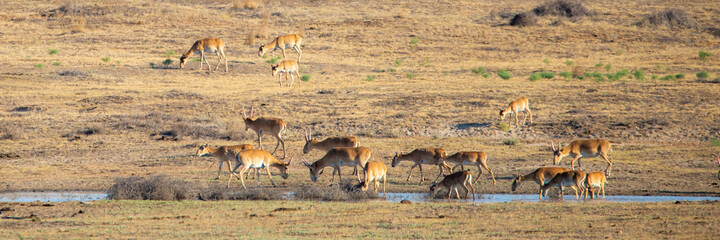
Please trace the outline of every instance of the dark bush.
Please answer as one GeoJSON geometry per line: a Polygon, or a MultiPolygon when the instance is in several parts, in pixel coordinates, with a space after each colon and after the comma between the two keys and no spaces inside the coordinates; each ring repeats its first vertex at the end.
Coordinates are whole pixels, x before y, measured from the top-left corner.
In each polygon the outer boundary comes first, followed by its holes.
{"type": "Polygon", "coordinates": [[[510,21],[510,25],[513,26],[525,27],[526,26],[532,26],[537,25],[537,18],[533,13],[527,12],[515,15],[510,21]]]}
{"type": "Polygon", "coordinates": [[[594,14],[590,11],[578,1],[562,0],[558,0],[560,1],[548,2],[533,9],[533,13],[539,16],[553,15],[554,16],[563,16],[571,18],[577,17],[590,16],[594,14]]]}
{"type": "Polygon", "coordinates": [[[205,200],[281,200],[286,193],[282,191],[272,188],[255,188],[243,189],[239,191],[229,191],[223,186],[218,185],[214,187],[211,187],[202,191],[199,196],[205,200]]]}
{"type": "Polygon", "coordinates": [[[349,183],[341,188],[335,186],[328,188],[322,188],[314,185],[304,186],[300,189],[295,192],[295,198],[299,200],[311,200],[334,201],[354,201],[379,198],[379,196],[372,191],[368,191],[364,192],[359,190],[355,185],[349,183]]]}
{"type": "Polygon", "coordinates": [[[189,183],[182,181],[174,181],[163,175],[159,175],[146,178],[136,177],[120,178],[116,178],[115,182],[108,191],[108,199],[117,200],[183,200],[188,199],[189,193],[189,183]]]}
{"type": "Polygon", "coordinates": [[[669,28],[693,28],[697,27],[697,23],[691,18],[682,10],[678,9],[667,9],[667,10],[649,15],[644,18],[640,21],[636,23],[637,26],[644,27],[648,27],[665,26],[669,28]]]}

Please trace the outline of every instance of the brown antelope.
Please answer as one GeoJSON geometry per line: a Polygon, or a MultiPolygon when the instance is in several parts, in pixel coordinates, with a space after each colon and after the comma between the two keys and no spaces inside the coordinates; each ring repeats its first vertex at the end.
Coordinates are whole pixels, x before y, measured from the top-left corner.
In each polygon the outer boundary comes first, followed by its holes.
{"type": "Polygon", "coordinates": [[[233,152],[245,150],[250,149],[255,149],[251,146],[253,145],[245,144],[230,146],[223,146],[215,148],[211,147],[205,144],[200,146],[196,153],[197,156],[212,156],[216,158],[219,163],[218,174],[215,179],[219,179],[222,169],[223,163],[227,163],[228,170],[231,170],[230,159],[234,156],[233,152]],[[227,156],[229,152],[231,155],[227,156]]]}
{"type": "Polygon", "coordinates": [[[587,174],[585,182],[584,182],[586,190],[585,191],[585,195],[584,199],[587,199],[588,193],[590,193],[590,198],[599,198],[600,192],[601,190],[604,199],[605,197],[605,185],[607,182],[605,175],[601,172],[594,171],[587,174]],[[598,187],[599,191],[595,195],[595,188],[598,187]]]}
{"type": "Polygon", "coordinates": [[[359,142],[356,138],[351,136],[345,137],[329,137],[322,141],[318,141],[313,138],[310,129],[305,130],[305,139],[306,143],[303,148],[303,153],[306,154],[315,149],[326,152],[333,148],[338,147],[359,147],[359,142]]]}
{"type": "Polygon", "coordinates": [[[386,181],[386,176],[387,170],[386,166],[383,162],[379,161],[368,161],[365,166],[365,174],[364,181],[362,181],[360,185],[362,191],[366,191],[370,182],[374,180],[374,188],[376,194],[379,187],[379,180],[382,179],[383,181],[383,194],[386,195],[385,187],[386,181]]]}
{"type": "Polygon", "coordinates": [[[298,62],[301,60],[302,50],[300,49],[303,38],[297,34],[289,34],[291,35],[280,36],[276,38],[271,42],[267,44],[260,47],[258,52],[258,56],[261,57],[268,51],[272,52],[274,58],[274,51],[278,49],[282,50],[283,58],[287,58],[285,52],[286,47],[290,47],[295,50],[299,54],[298,58],[298,62]]]}
{"type": "MultiPolygon", "coordinates": [[[[514,114],[515,122],[518,128],[518,116],[519,112],[523,112],[524,116],[523,125],[525,125],[528,115],[530,116],[530,125],[532,125],[532,115],[531,111],[529,107],[529,100],[525,97],[520,97],[514,101],[509,104],[505,109],[501,110],[499,114],[502,122],[507,114],[514,114]]],[[[511,119],[508,123],[512,123],[511,119]]]]}
{"type": "Polygon", "coordinates": [[[570,168],[558,167],[541,167],[530,173],[526,175],[522,176],[517,176],[512,183],[511,190],[514,191],[518,188],[523,181],[533,181],[540,185],[539,190],[539,198],[542,199],[543,194],[543,190],[542,186],[547,183],[556,175],[563,172],[570,171],[570,168]]]}
{"type": "Polygon", "coordinates": [[[290,82],[289,83],[289,87],[292,87],[293,81],[294,83],[294,78],[293,73],[300,78],[299,71],[299,66],[297,62],[293,60],[286,60],[276,65],[271,65],[272,73],[273,77],[277,76],[279,81],[280,87],[282,87],[282,75],[285,74],[286,76],[286,83],[290,82]],[[292,79],[288,82],[288,76],[292,79]]]}
{"type": "Polygon", "coordinates": [[[466,191],[465,198],[466,199],[469,192],[470,192],[467,187],[469,186],[472,191],[472,196],[473,202],[475,199],[475,190],[472,183],[472,176],[469,170],[464,170],[466,171],[461,171],[448,175],[441,181],[437,183],[433,183],[430,187],[430,192],[433,199],[438,191],[443,187],[448,190],[448,201],[449,201],[453,189],[455,190],[457,199],[460,199],[457,187],[460,186],[466,191]]]}
{"type": "Polygon", "coordinates": [[[586,175],[583,171],[574,170],[563,172],[558,174],[553,177],[550,182],[542,186],[542,191],[544,191],[546,197],[547,193],[547,189],[557,185],[559,189],[560,199],[564,200],[563,188],[568,186],[575,190],[576,197],[579,201],[578,189],[580,189],[580,195],[582,195],[585,190],[583,182],[585,181],[586,175]]]}
{"type": "MultiPolygon", "coordinates": [[[[238,152],[235,157],[236,163],[231,173],[233,174],[241,164],[243,167],[240,172],[242,176],[248,169],[253,168],[257,169],[261,168],[265,168],[272,184],[275,188],[277,186],[272,179],[272,176],[270,172],[270,167],[274,167],[280,170],[283,179],[288,179],[288,166],[292,163],[292,158],[286,163],[273,157],[267,150],[251,149],[238,152]]],[[[246,188],[243,178],[240,178],[243,188],[246,188]]],[[[231,178],[231,177],[229,177],[227,186],[229,189],[231,178]]],[[[259,186],[259,175],[257,179],[259,186]]]]}
{"type": "MultiPolygon", "coordinates": [[[[720,154],[716,154],[718,155],[715,155],[717,159],[718,164],[720,167],[720,154]]],[[[718,172],[718,180],[720,180],[720,169],[718,172]]]]}
{"type": "Polygon", "coordinates": [[[588,139],[584,140],[575,140],[562,149],[560,142],[556,149],[552,140],[551,141],[551,147],[554,154],[553,164],[558,165],[561,159],[566,156],[570,156],[573,158],[571,162],[571,169],[575,170],[574,164],[577,160],[579,169],[582,169],[580,158],[596,157],[599,156],[603,158],[608,164],[605,174],[610,177],[612,165],[612,161],[608,158],[607,154],[611,149],[611,145],[606,139],[588,139]]]}
{"type": "Polygon", "coordinates": [[[340,179],[340,183],[342,183],[340,167],[343,166],[352,166],[356,168],[356,173],[358,181],[361,181],[357,168],[358,164],[362,169],[373,155],[368,148],[362,147],[341,147],[337,148],[334,148],[329,151],[320,159],[311,164],[303,159],[304,165],[309,168],[310,174],[310,178],[315,183],[325,167],[330,167],[334,168],[332,181],[334,181],[334,175],[337,173],[340,179]]]}
{"type": "Polygon", "coordinates": [[[405,161],[411,161],[415,163],[411,168],[408,175],[406,181],[409,181],[413,170],[415,167],[419,167],[420,171],[420,180],[419,184],[422,184],[424,180],[422,169],[422,164],[433,165],[437,165],[441,171],[433,182],[436,182],[443,173],[446,168],[450,174],[452,172],[449,166],[444,163],[443,159],[447,157],[445,150],[441,148],[418,148],[407,154],[396,153],[392,161],[392,167],[396,167],[400,162],[405,161]]]}
{"type": "Polygon", "coordinates": [[[218,63],[215,69],[216,72],[219,67],[221,62],[220,57],[224,58],[225,62],[225,73],[228,69],[227,59],[224,53],[224,48],[225,44],[221,39],[215,38],[207,38],[196,41],[192,46],[191,49],[186,52],[180,59],[180,68],[183,69],[190,56],[197,53],[201,54],[200,70],[202,70],[202,61],[206,62],[210,71],[212,71],[211,67],[209,63],[205,57],[205,52],[215,53],[218,58],[218,63]]]}
{"type": "Polygon", "coordinates": [[[496,182],[493,171],[487,165],[487,155],[483,152],[459,152],[446,158],[445,161],[455,163],[455,165],[452,169],[453,172],[457,167],[461,167],[461,170],[464,170],[464,165],[476,165],[478,169],[479,173],[478,177],[473,184],[475,184],[479,180],[481,175],[483,171],[482,172],[481,166],[487,170],[488,170],[492,177],[494,186],[496,182]]]}
{"type": "Polygon", "coordinates": [[[281,134],[283,134],[286,129],[286,124],[283,120],[278,118],[260,117],[256,119],[253,119],[253,108],[252,106],[249,118],[246,114],[244,107],[243,108],[243,116],[244,122],[246,126],[246,131],[250,129],[256,132],[258,136],[258,143],[261,149],[264,149],[261,143],[261,138],[264,133],[269,133],[277,139],[277,143],[275,148],[272,154],[276,152],[280,144],[282,144],[283,154],[283,159],[287,158],[286,157],[285,141],[282,139],[281,134]]]}

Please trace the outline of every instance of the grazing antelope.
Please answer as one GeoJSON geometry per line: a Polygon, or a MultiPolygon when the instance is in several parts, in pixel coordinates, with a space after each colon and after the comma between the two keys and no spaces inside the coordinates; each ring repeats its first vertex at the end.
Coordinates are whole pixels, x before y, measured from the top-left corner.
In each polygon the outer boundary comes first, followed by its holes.
{"type": "Polygon", "coordinates": [[[205,52],[215,53],[218,58],[218,63],[215,69],[216,72],[219,67],[221,62],[220,57],[224,58],[225,62],[225,73],[228,69],[227,59],[224,53],[224,48],[225,44],[221,39],[215,38],[207,38],[196,41],[193,45],[180,59],[180,68],[183,69],[190,56],[197,53],[201,54],[200,70],[202,70],[202,61],[206,62],[210,71],[212,71],[211,67],[209,63],[205,57],[205,52]]]}
{"type": "MultiPolygon", "coordinates": [[[[320,159],[311,164],[303,159],[304,165],[309,168],[310,173],[310,177],[313,182],[316,182],[318,177],[323,171],[324,167],[333,167],[333,177],[331,181],[334,181],[334,175],[337,173],[340,179],[340,183],[342,183],[340,167],[343,166],[352,166],[357,169],[358,164],[362,169],[373,155],[368,148],[362,147],[340,147],[338,148],[334,148],[329,151],[320,159]]],[[[361,181],[359,174],[359,171],[356,171],[358,181],[361,181]]]]}
{"type": "Polygon", "coordinates": [[[215,179],[219,179],[222,169],[223,163],[227,163],[228,170],[231,171],[230,161],[231,157],[235,157],[234,156],[233,152],[245,150],[250,149],[255,149],[251,146],[253,145],[245,144],[230,146],[223,146],[215,148],[210,147],[206,144],[200,146],[195,155],[202,157],[203,156],[212,156],[216,158],[219,162],[218,174],[215,179]]]}
{"type": "Polygon", "coordinates": [[[306,154],[313,150],[313,149],[317,149],[326,152],[333,148],[338,147],[359,147],[359,142],[356,138],[351,136],[345,137],[329,137],[322,141],[318,141],[313,138],[310,129],[306,129],[305,134],[305,139],[306,143],[303,148],[303,153],[306,154]]]}
{"type": "Polygon", "coordinates": [[[243,118],[246,126],[246,130],[251,129],[257,133],[258,137],[258,143],[261,149],[264,149],[261,143],[261,138],[264,133],[269,133],[275,137],[278,141],[274,150],[272,154],[276,152],[280,144],[282,144],[283,154],[283,159],[287,158],[286,157],[285,141],[282,139],[281,135],[286,129],[286,124],[283,120],[278,118],[260,117],[256,119],[253,119],[253,108],[252,106],[249,118],[246,114],[244,107],[243,108],[243,118]]]}
{"type": "Polygon", "coordinates": [[[560,199],[564,200],[563,187],[571,187],[575,191],[576,197],[579,201],[578,189],[580,189],[581,196],[585,190],[583,182],[585,181],[586,175],[583,171],[575,170],[570,171],[562,172],[553,177],[550,182],[542,186],[542,191],[544,191],[546,197],[547,193],[547,189],[557,185],[559,189],[560,199]]]}
{"type": "MultiPolygon", "coordinates": [[[[720,167],[720,154],[716,154],[718,155],[715,155],[717,159],[718,164],[720,167]]],[[[720,180],[720,169],[718,172],[718,180],[720,180]]]]}
{"type": "Polygon", "coordinates": [[[379,161],[368,161],[365,166],[365,175],[364,180],[360,184],[362,191],[366,191],[370,182],[374,180],[374,188],[376,194],[379,187],[379,180],[382,179],[383,181],[383,194],[386,195],[385,187],[386,181],[386,176],[387,170],[386,166],[383,162],[379,161]]]}
{"type": "Polygon", "coordinates": [[[605,185],[607,182],[605,175],[601,172],[594,171],[587,174],[586,179],[584,183],[586,188],[585,193],[585,198],[583,199],[587,199],[588,191],[590,194],[590,198],[599,198],[600,192],[601,190],[602,192],[603,198],[605,198],[605,185]],[[599,190],[596,195],[595,193],[595,188],[598,186],[599,190]]]}
{"type": "Polygon", "coordinates": [[[464,165],[476,165],[479,172],[478,176],[473,184],[475,184],[479,180],[481,175],[483,171],[482,172],[481,166],[487,170],[488,170],[492,177],[494,186],[496,182],[493,171],[487,165],[487,155],[483,152],[458,152],[453,155],[446,158],[445,161],[453,162],[455,165],[452,169],[453,172],[458,166],[461,167],[461,170],[464,170],[464,165]]]}
{"type": "Polygon", "coordinates": [[[292,77],[290,82],[289,80],[289,87],[292,87],[293,81],[294,83],[294,78],[293,73],[299,77],[300,79],[299,70],[299,66],[297,62],[293,60],[287,60],[275,65],[271,66],[272,72],[272,77],[277,76],[279,81],[280,87],[282,87],[282,78],[281,78],[283,74],[286,74],[286,84],[288,81],[288,76],[292,77]]]}
{"type": "MultiPolygon", "coordinates": [[[[529,100],[525,97],[520,97],[514,101],[509,104],[505,109],[501,110],[499,114],[502,122],[507,114],[514,114],[515,122],[518,128],[518,113],[523,111],[524,116],[523,125],[525,125],[528,115],[530,116],[530,125],[532,125],[532,115],[531,111],[529,107],[529,100]]],[[[510,119],[509,123],[511,124],[512,122],[510,119]]]]}
{"type": "Polygon", "coordinates": [[[464,170],[466,171],[461,171],[448,175],[441,181],[437,183],[433,183],[430,187],[431,198],[434,198],[437,192],[443,187],[448,190],[448,201],[449,201],[453,189],[455,190],[457,199],[460,199],[457,187],[459,184],[466,192],[464,199],[467,199],[468,192],[470,192],[467,187],[468,185],[472,191],[472,196],[473,202],[475,199],[475,190],[472,183],[472,176],[469,170],[464,170]]]}
{"type": "Polygon", "coordinates": [[[608,158],[607,154],[611,149],[611,145],[606,139],[587,139],[585,140],[575,140],[565,147],[561,149],[561,143],[556,149],[552,140],[551,141],[551,147],[554,154],[553,164],[558,165],[561,159],[566,156],[570,156],[574,159],[571,162],[571,167],[574,171],[574,164],[577,160],[579,169],[582,169],[580,158],[594,157],[601,156],[608,164],[605,174],[609,177],[611,172],[612,165],[612,161],[608,158]]]}
{"type": "Polygon", "coordinates": [[[271,42],[267,44],[260,47],[258,52],[258,56],[261,57],[268,51],[272,52],[274,58],[274,51],[278,49],[282,50],[283,58],[287,58],[285,52],[286,47],[290,47],[295,50],[299,54],[298,58],[298,62],[301,60],[302,50],[300,49],[302,41],[302,37],[297,34],[289,34],[291,35],[280,36],[276,38],[271,42]]]}
{"type": "Polygon", "coordinates": [[[542,199],[543,193],[543,185],[548,183],[556,175],[563,172],[570,171],[570,168],[558,167],[541,167],[530,173],[526,175],[522,176],[517,176],[512,183],[511,190],[514,191],[518,188],[523,181],[533,181],[540,185],[539,190],[539,198],[542,199]]]}
{"type": "MultiPolygon", "coordinates": [[[[243,175],[248,169],[253,168],[257,169],[261,168],[265,168],[272,184],[275,188],[277,186],[272,179],[272,176],[270,172],[270,167],[274,167],[280,170],[283,179],[288,179],[288,166],[292,163],[292,158],[286,163],[273,157],[267,150],[251,149],[238,152],[235,157],[236,163],[230,174],[234,174],[235,170],[241,165],[243,165],[243,170],[242,168],[239,175],[243,175]]],[[[246,189],[243,178],[240,178],[244,189],[246,189]]],[[[227,187],[229,188],[231,179],[229,177],[227,187]]],[[[259,186],[259,175],[257,179],[259,186]]]]}
{"type": "Polygon", "coordinates": [[[433,165],[437,165],[441,171],[433,182],[436,182],[443,173],[446,168],[450,174],[452,172],[449,166],[444,163],[443,159],[447,157],[445,150],[441,148],[418,148],[407,154],[396,153],[392,161],[392,167],[396,167],[400,162],[405,161],[411,161],[415,163],[411,168],[408,175],[406,181],[409,181],[413,170],[417,166],[420,170],[420,180],[419,184],[422,184],[424,180],[422,169],[422,164],[433,165]]]}

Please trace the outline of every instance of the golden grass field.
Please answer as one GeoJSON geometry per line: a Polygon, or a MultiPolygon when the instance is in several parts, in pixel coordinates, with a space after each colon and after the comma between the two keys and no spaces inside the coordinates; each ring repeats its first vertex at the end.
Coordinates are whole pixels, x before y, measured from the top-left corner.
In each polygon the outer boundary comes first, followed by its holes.
{"type": "MultiPolygon", "coordinates": [[[[512,15],[531,10],[545,1],[247,1],[260,7],[244,9],[244,1],[11,1],[0,14],[0,52],[6,56],[0,76],[0,191],[107,190],[117,177],[164,175],[193,182],[213,183],[218,166],[214,158],[193,156],[199,145],[255,144],[255,134],[246,130],[242,118],[243,107],[255,106],[256,115],[278,117],[287,121],[286,139],[289,156],[302,156],[303,128],[310,127],[318,138],[351,134],[389,166],[393,154],[421,147],[441,147],[451,154],[458,151],[484,151],[499,182],[493,186],[485,173],[476,188],[479,193],[509,193],[512,177],[552,163],[549,139],[567,144],[574,139],[607,138],[614,146],[609,155],[615,162],[606,192],[611,195],[719,195],[718,165],[711,154],[720,152],[720,36],[720,8],[715,1],[583,1],[584,5],[596,14],[579,18],[540,16],[537,26],[519,27],[507,25],[512,15]],[[291,33],[304,34],[301,74],[311,76],[308,82],[296,80],[293,88],[280,88],[265,59],[257,56],[258,47],[276,36],[291,33]],[[198,62],[192,60],[180,71],[177,60],[196,40],[209,37],[223,38],[230,66],[229,72],[198,71],[198,62]],[[507,132],[498,128],[498,111],[520,95],[529,98],[535,124],[507,132]],[[697,22],[693,28],[641,27],[634,25],[647,15],[677,7],[697,22]],[[560,77],[560,73],[614,72],[643,70],[644,81],[626,76],[612,82],[560,77]],[[553,79],[528,80],[532,74],[546,71],[557,73],[553,79]],[[499,70],[508,70],[513,76],[506,80],[498,77],[499,70]],[[680,80],[659,80],[667,75],[685,74],[680,80]],[[487,78],[472,72],[479,66],[490,74],[487,78]],[[710,77],[699,79],[695,74],[705,70],[710,77]],[[518,140],[516,145],[504,145],[507,140],[518,140]],[[699,51],[711,54],[702,61],[699,51]]],[[[469,220],[497,219],[504,226],[520,221],[538,208],[602,216],[607,225],[630,219],[635,224],[662,224],[675,232],[669,235],[656,228],[649,232],[668,238],[706,238],[718,232],[711,220],[689,225],[684,221],[717,210],[717,203],[665,204],[572,204],[512,204],[478,206],[421,204],[419,212],[448,207],[473,210],[474,216],[440,220],[451,234],[464,234],[469,220]],[[646,217],[675,211],[674,221],[646,217]],[[684,228],[670,228],[671,224],[683,224],[684,228]]],[[[126,203],[133,209],[123,213],[126,218],[149,218],[158,213],[145,211],[151,206],[163,215],[179,206],[206,206],[222,216],[206,223],[218,223],[216,239],[238,231],[223,220],[235,215],[224,211],[229,205],[240,210],[249,205],[267,210],[281,203],[233,202],[109,202],[92,205],[102,220],[75,222],[53,214],[46,216],[73,226],[107,226],[124,217],[113,218],[111,213],[126,203]]],[[[654,238],[634,232],[629,224],[620,235],[612,228],[561,227],[536,231],[524,222],[516,231],[489,226],[468,231],[498,238],[546,236],[554,238],[582,238],[588,233],[615,238],[654,238]]],[[[355,216],[358,206],[375,208],[387,215],[397,206],[380,203],[339,203],[297,202],[288,205],[316,205],[319,213],[299,216],[301,220],[321,216],[336,204],[354,211],[328,214],[355,216]]],[[[427,184],[418,185],[417,168],[410,182],[405,182],[410,162],[389,170],[388,191],[427,192],[427,184]]],[[[311,184],[306,168],[294,160],[289,179],[273,178],[283,189],[311,184]]],[[[4,237],[17,230],[30,236],[49,237],[32,225],[1,220],[4,237]]],[[[198,232],[173,236],[175,226],[132,230],[124,234],[199,238],[198,232]]],[[[280,233],[291,237],[353,237],[339,233],[316,233],[329,225],[318,224],[312,230],[280,233]]],[[[122,229],[94,228],[76,236],[118,237],[122,229]]],[[[605,170],[602,159],[584,159],[584,170],[605,170]]],[[[565,213],[545,214],[542,222],[568,223],[565,213]]],[[[427,229],[411,213],[402,222],[410,229],[427,229]]],[[[381,230],[395,221],[387,218],[378,223],[356,226],[381,230]]],[[[527,182],[515,193],[535,193],[538,186],[527,182]]],[[[408,233],[392,230],[393,235],[363,236],[416,238],[408,233]]],[[[425,179],[433,180],[438,170],[425,166],[425,179]]],[[[19,204],[2,204],[27,212],[33,209],[19,204]]],[[[323,155],[315,151],[304,157],[313,162],[323,155]]],[[[325,173],[316,184],[326,186],[331,178],[325,173]]],[[[265,147],[273,147],[275,140],[267,135],[263,140],[265,147]]],[[[422,237],[442,238],[434,232],[424,232],[422,237]]],[[[62,203],[59,208],[67,210],[74,203],[62,203]]],[[[278,237],[266,231],[256,236],[278,237]]],[[[288,49],[288,60],[298,56],[288,49]]],[[[213,68],[218,59],[208,56],[213,68]]],[[[226,168],[219,182],[228,179],[226,168]]],[[[570,157],[560,163],[569,166],[570,157]]]]}

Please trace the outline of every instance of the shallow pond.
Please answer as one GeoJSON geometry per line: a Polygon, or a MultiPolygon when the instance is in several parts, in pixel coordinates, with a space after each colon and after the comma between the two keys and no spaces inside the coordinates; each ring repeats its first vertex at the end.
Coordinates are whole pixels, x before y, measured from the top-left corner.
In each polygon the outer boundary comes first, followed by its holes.
{"type": "Polygon", "coordinates": [[[107,193],[103,192],[93,192],[81,191],[77,192],[71,191],[69,192],[12,192],[0,193],[0,202],[31,202],[35,201],[48,202],[55,202],[78,201],[91,201],[102,200],[107,198],[107,193]]]}

